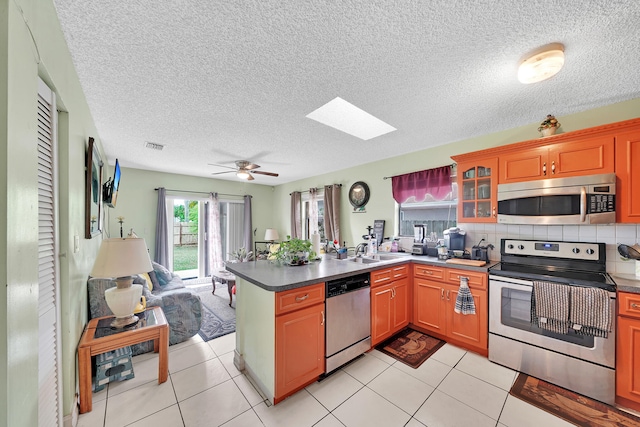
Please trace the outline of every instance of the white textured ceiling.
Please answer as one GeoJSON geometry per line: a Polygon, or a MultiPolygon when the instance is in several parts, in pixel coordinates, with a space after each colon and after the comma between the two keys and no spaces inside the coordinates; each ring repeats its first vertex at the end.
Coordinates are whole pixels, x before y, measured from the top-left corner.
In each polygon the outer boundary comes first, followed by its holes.
{"type": "MultiPolygon", "coordinates": [[[[67,42],[109,163],[118,158],[122,166],[207,177],[226,169],[208,165],[213,163],[233,165],[234,160],[245,159],[262,165],[262,170],[281,173],[279,178],[257,175],[254,183],[275,185],[542,120],[550,112],[559,117],[640,96],[640,1],[461,0],[397,1],[345,0],[246,1],[142,0],[116,1],[54,0],[67,42]],[[304,117],[337,95],[399,129],[365,142],[304,117]],[[517,64],[527,52],[554,41],[565,44],[566,65],[554,78],[531,86],[517,82],[517,64]],[[166,145],[161,153],[144,148],[147,141],[166,145]]],[[[215,176],[221,179],[237,179],[233,173],[215,176]]]]}

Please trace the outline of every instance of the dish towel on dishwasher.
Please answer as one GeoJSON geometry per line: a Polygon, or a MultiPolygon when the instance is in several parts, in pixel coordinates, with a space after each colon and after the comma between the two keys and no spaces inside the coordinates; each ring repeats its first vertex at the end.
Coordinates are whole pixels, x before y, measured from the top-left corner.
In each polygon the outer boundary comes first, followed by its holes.
{"type": "Polygon", "coordinates": [[[570,298],[570,286],[566,285],[540,281],[534,281],[531,299],[531,319],[533,324],[545,330],[562,334],[567,334],[570,326],[569,318],[570,298]]]}
{"type": "Polygon", "coordinates": [[[468,285],[468,277],[460,277],[460,284],[456,299],[455,307],[454,308],[455,313],[468,314],[476,314],[475,306],[472,294],[468,285]]]}
{"type": "Polygon", "coordinates": [[[571,286],[571,301],[570,318],[571,326],[579,335],[588,335],[606,338],[611,328],[611,313],[609,301],[609,296],[606,290],[598,288],[588,288],[571,286]]]}

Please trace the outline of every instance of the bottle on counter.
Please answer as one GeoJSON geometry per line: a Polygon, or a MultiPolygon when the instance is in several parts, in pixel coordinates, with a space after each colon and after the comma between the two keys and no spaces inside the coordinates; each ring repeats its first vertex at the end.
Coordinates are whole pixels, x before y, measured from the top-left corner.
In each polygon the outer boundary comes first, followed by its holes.
{"type": "Polygon", "coordinates": [[[368,253],[369,255],[373,255],[377,254],[377,238],[375,235],[371,235],[369,240],[368,247],[368,253]]]}

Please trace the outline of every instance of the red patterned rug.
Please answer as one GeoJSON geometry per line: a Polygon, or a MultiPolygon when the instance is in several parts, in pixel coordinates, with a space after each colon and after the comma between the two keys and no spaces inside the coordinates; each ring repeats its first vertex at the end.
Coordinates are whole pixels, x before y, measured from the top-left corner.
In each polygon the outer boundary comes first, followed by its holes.
{"type": "Polygon", "coordinates": [[[411,329],[405,329],[376,347],[380,351],[414,368],[418,367],[441,347],[446,343],[441,340],[411,329]]]}
{"type": "Polygon", "coordinates": [[[511,389],[510,394],[541,409],[576,425],[588,427],[602,427],[607,426],[636,427],[640,425],[640,418],[608,405],[538,379],[524,374],[520,373],[511,389]]]}

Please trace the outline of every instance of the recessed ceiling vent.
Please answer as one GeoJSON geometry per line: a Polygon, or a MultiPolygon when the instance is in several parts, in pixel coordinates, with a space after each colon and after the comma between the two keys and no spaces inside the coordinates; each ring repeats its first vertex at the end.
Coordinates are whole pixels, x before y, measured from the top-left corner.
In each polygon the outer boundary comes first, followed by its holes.
{"type": "Polygon", "coordinates": [[[151,142],[146,142],[145,147],[151,149],[155,150],[162,151],[164,147],[164,145],[151,142]]]}

